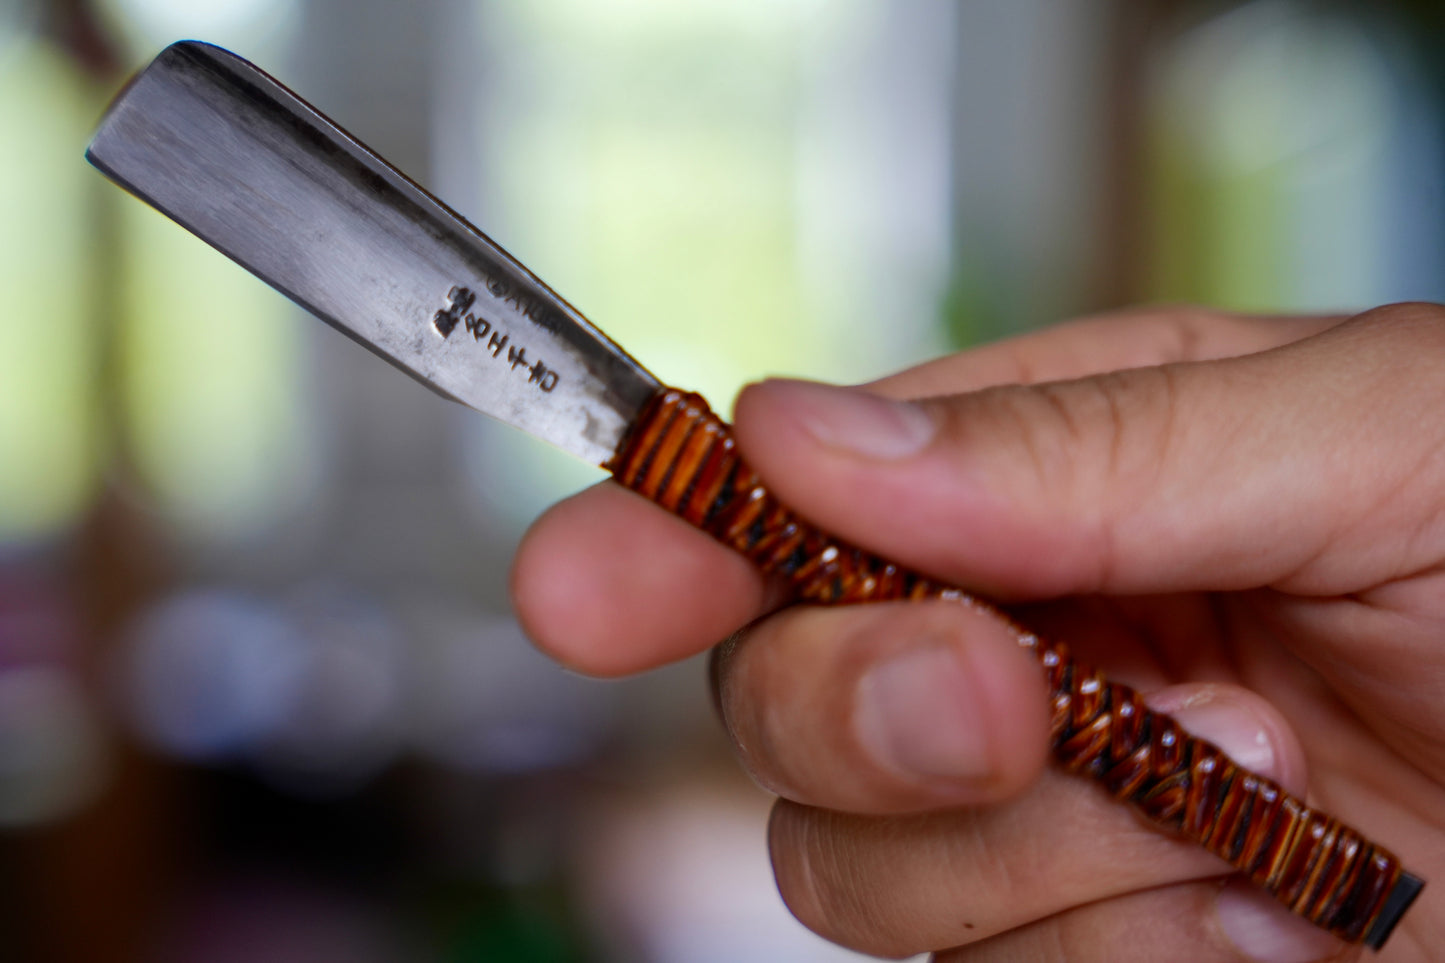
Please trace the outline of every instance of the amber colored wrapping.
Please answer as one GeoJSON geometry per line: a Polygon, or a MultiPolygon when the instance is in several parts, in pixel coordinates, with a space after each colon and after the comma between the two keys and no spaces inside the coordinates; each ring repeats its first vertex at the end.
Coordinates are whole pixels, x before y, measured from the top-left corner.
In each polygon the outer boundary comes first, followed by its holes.
{"type": "Polygon", "coordinates": [[[618,481],[678,515],[749,558],[764,571],[789,578],[798,600],[825,603],[945,598],[993,611],[1016,628],[1021,644],[1033,651],[1045,670],[1052,701],[1052,743],[1063,767],[1096,779],[1118,800],[1129,802],[1156,824],[1197,842],[1224,859],[1299,914],[1344,939],[1379,947],[1423,883],[1404,871],[1391,853],[1324,813],[1312,809],[1268,779],[1237,766],[1215,745],[1190,736],[1167,715],[1150,711],[1138,693],[1073,660],[1064,644],[1039,638],[980,600],[852,547],[809,525],[773,497],[736,453],[732,432],[697,395],[666,389],[651,402],[610,467],[618,481]]]}

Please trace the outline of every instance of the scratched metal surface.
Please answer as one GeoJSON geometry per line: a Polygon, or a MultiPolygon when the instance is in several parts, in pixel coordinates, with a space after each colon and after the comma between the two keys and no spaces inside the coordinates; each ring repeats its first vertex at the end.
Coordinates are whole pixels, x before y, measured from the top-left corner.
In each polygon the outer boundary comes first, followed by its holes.
{"type": "Polygon", "coordinates": [[[255,66],[215,46],[185,41],[167,48],[112,104],[86,155],[102,171],[316,315],[435,390],[599,465],[608,461],[641,408],[660,386],[652,376],[527,270],[472,226],[255,66]]]}

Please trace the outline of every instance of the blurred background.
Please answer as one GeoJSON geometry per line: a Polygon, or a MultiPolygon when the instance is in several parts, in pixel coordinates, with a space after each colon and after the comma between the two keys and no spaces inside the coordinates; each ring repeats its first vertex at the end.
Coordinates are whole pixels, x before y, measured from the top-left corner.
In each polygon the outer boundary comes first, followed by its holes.
{"type": "Polygon", "coordinates": [[[192,36],[229,46],[268,69],[479,224],[668,382],[702,389],[723,409],[742,382],[774,373],[859,380],[956,348],[1092,310],[1168,298],[1250,310],[1347,310],[1398,299],[1445,299],[1445,16],[1439,3],[1146,0],[491,0],[0,0],[0,959],[26,961],[792,961],[858,959],[812,937],[788,917],[770,881],[763,834],[769,799],[736,771],[711,715],[700,660],[620,683],[582,680],[533,653],[509,614],[504,579],[523,528],[548,504],[601,474],[438,399],[376,361],[90,171],[82,150],[109,95],[168,42],[192,36]]]}

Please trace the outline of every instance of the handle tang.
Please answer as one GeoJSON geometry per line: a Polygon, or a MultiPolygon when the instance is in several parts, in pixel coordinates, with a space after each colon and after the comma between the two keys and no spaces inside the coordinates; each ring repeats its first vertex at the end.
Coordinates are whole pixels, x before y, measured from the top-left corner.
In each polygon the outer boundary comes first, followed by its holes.
{"type": "Polygon", "coordinates": [[[1423,886],[1423,881],[1403,870],[1396,856],[1327,814],[1311,808],[1271,780],[1236,765],[1218,746],[1191,736],[1169,716],[1146,708],[1141,694],[1072,659],[1066,644],[1038,637],[989,604],[957,588],[907,570],[818,530],[776,499],[737,453],[731,429],[696,395],[667,388],[651,400],[608,467],[616,479],[749,558],[766,573],[786,578],[797,600],[831,605],[894,600],[946,599],[988,611],[1013,627],[1020,643],[1034,653],[1044,669],[1052,703],[1051,737],[1054,754],[1065,769],[1091,777],[1160,827],[1194,841],[1225,860],[1294,911],[1345,940],[1378,949],[1423,886]]]}

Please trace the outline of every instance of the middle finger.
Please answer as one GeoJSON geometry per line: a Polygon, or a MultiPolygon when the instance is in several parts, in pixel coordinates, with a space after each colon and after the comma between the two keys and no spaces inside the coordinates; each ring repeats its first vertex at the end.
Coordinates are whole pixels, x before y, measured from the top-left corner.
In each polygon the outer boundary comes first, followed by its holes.
{"type": "MultiPolygon", "coordinates": [[[[781,894],[798,918],[825,937],[866,952],[895,956],[974,942],[1101,899],[1231,872],[1225,863],[1194,844],[1165,835],[1110,798],[1100,787],[1051,767],[1023,794],[1002,804],[892,817],[849,814],[780,800],[770,827],[770,848],[781,894]]],[[[1292,792],[1304,792],[1304,764],[1298,742],[1275,711],[1257,695],[1228,686],[1179,686],[1156,694],[1155,702],[1187,705],[1173,714],[1187,730],[1217,743],[1245,766],[1275,779],[1292,792]]]]}

